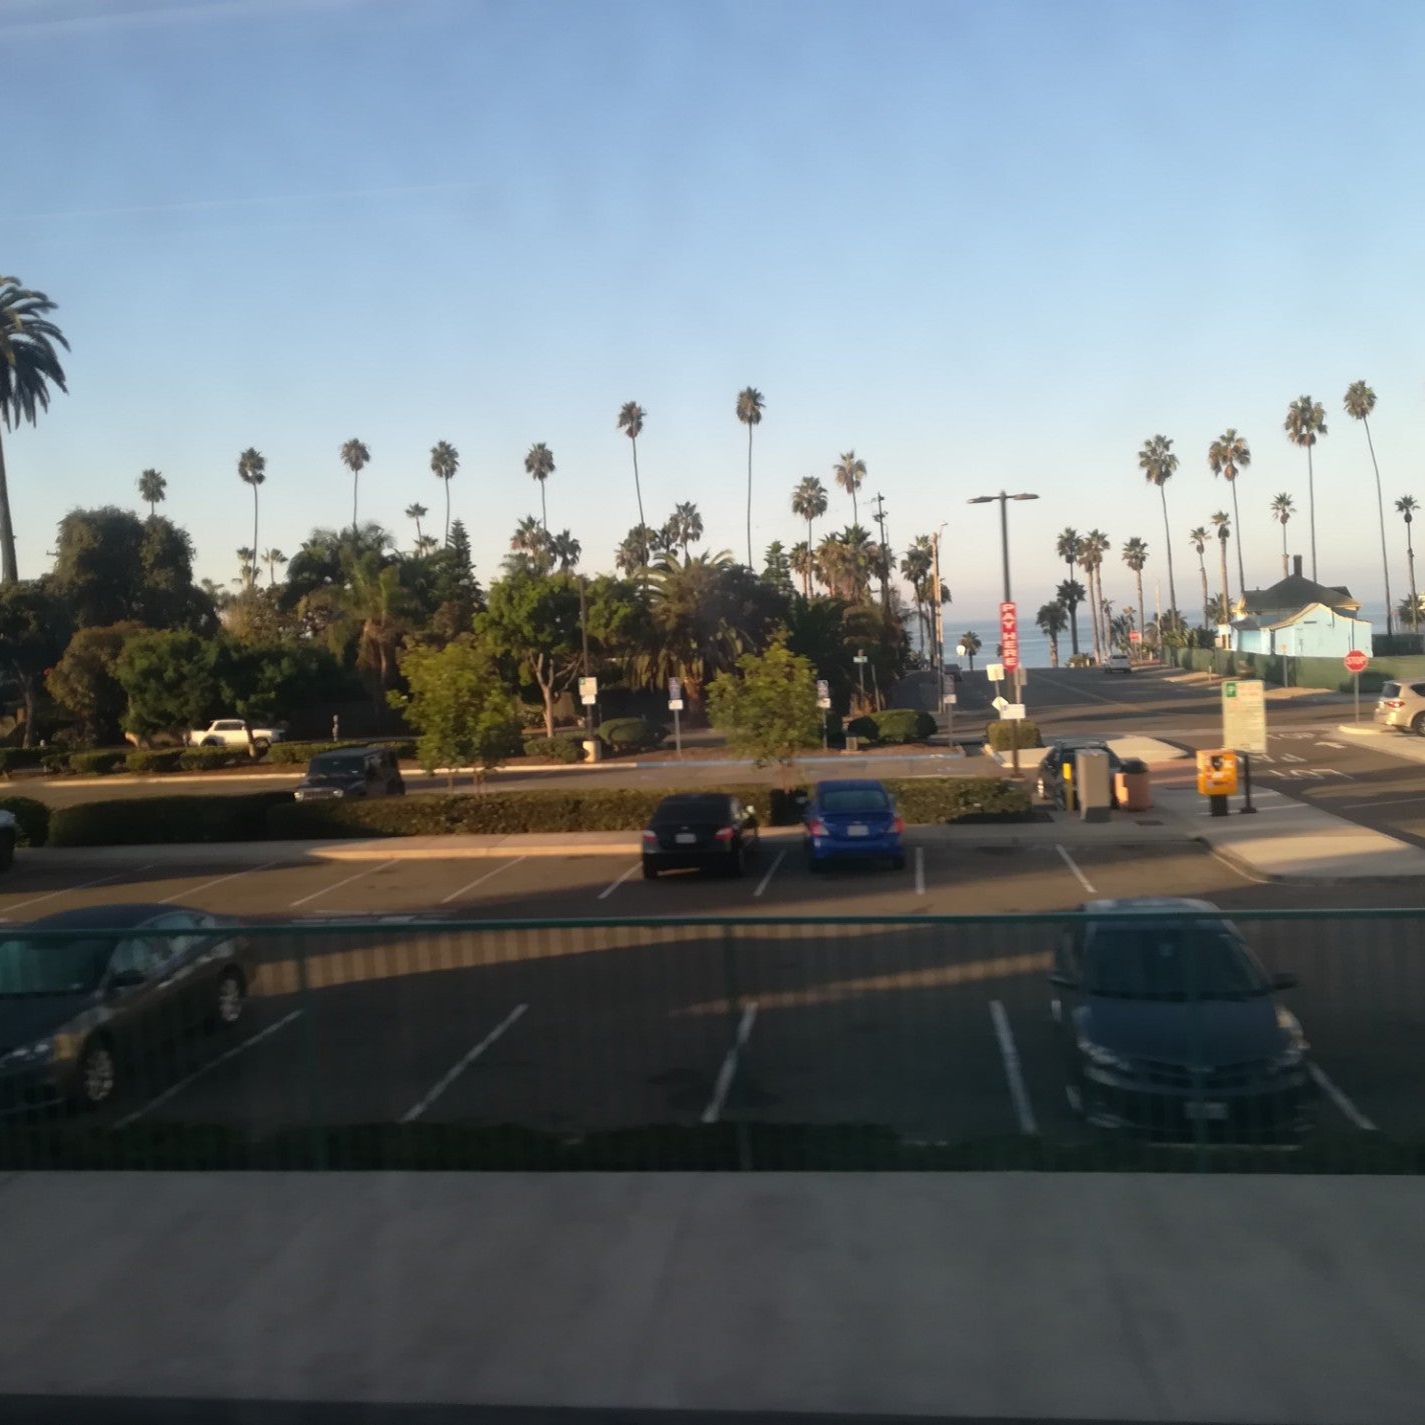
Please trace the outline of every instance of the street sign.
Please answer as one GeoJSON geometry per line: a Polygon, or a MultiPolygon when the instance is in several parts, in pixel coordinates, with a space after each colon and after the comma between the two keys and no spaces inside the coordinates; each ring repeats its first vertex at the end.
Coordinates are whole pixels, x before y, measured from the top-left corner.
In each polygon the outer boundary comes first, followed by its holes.
{"type": "Polygon", "coordinates": [[[1018,637],[1017,608],[1015,602],[1007,601],[1000,604],[1000,639],[1002,647],[1002,661],[1005,669],[1011,672],[1017,671],[1020,662],[1018,637]]]}
{"type": "Polygon", "coordinates": [[[953,707],[957,705],[957,695],[954,693],[947,693],[943,695],[943,705],[947,707],[953,707]]]}
{"type": "Polygon", "coordinates": [[[1005,668],[1003,664],[988,664],[985,669],[986,675],[989,681],[996,683],[1003,682],[1005,674],[1005,668]]]}
{"type": "Polygon", "coordinates": [[[1002,696],[997,695],[992,701],[992,706],[1003,715],[1005,709],[1007,709],[1010,705],[1007,699],[1002,696]]]}
{"type": "Polygon", "coordinates": [[[684,701],[681,697],[668,700],[668,707],[670,711],[681,712],[684,708],[684,701]]]}
{"type": "Polygon", "coordinates": [[[820,709],[829,709],[831,705],[829,690],[829,684],[827,680],[816,680],[817,704],[820,709]]]}
{"type": "Polygon", "coordinates": [[[1143,636],[1141,630],[1135,628],[1129,631],[1128,637],[1130,642],[1136,644],[1141,644],[1143,636]]]}
{"type": "Polygon", "coordinates": [[[861,652],[859,652],[853,657],[853,662],[857,664],[864,664],[868,662],[868,657],[861,652]]]}
{"type": "Polygon", "coordinates": [[[681,700],[682,696],[682,687],[680,678],[676,676],[669,676],[667,680],[667,691],[670,702],[676,700],[681,700]]]}
{"type": "Polygon", "coordinates": [[[1225,680],[1222,686],[1223,741],[1226,746],[1251,754],[1266,756],[1268,750],[1264,682],[1254,679],[1225,680]]]}
{"type": "Polygon", "coordinates": [[[1369,664],[1369,657],[1363,650],[1352,650],[1346,654],[1343,661],[1347,672],[1357,675],[1365,671],[1369,664]]]}
{"type": "Polygon", "coordinates": [[[581,701],[584,706],[591,706],[597,702],[598,683],[595,677],[581,677],[578,684],[581,701]]]}
{"type": "Polygon", "coordinates": [[[1024,703],[1008,704],[1001,711],[1002,719],[1009,721],[1025,720],[1026,710],[1024,703]]]}

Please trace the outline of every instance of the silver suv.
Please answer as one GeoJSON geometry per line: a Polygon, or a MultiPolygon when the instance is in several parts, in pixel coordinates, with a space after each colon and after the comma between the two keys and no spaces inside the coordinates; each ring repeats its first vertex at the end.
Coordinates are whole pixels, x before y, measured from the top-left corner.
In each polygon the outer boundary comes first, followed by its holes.
{"type": "Polygon", "coordinates": [[[1425,736],[1425,682],[1405,683],[1393,681],[1383,683],[1374,716],[1376,723],[1425,736]]]}

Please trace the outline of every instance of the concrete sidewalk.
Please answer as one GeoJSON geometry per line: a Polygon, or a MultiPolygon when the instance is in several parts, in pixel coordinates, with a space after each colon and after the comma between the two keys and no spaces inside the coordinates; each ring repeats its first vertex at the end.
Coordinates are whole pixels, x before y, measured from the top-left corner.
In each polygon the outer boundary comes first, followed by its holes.
{"type": "Polygon", "coordinates": [[[873,1412],[1049,1420],[1230,1421],[1240,1425],[1415,1425],[1425,1396],[1425,1282],[1419,1246],[1420,1185],[1409,1178],[1072,1174],[16,1174],[1,1182],[0,1393],[710,1410],[873,1412]]]}
{"type": "Polygon", "coordinates": [[[1337,731],[1359,740],[1361,744],[1373,751],[1402,760],[1425,764],[1425,739],[1396,729],[1379,726],[1371,722],[1348,722],[1338,725],[1337,731]]]}

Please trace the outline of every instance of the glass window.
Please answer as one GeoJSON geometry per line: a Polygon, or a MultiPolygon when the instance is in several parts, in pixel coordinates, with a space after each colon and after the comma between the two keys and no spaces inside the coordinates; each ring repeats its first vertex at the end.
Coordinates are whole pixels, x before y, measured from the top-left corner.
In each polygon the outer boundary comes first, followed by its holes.
{"type": "Polygon", "coordinates": [[[1267,992],[1267,980],[1244,945],[1216,925],[1163,923],[1130,925],[1095,925],[1090,928],[1082,956],[1084,992],[1099,995],[1137,999],[1236,999],[1267,992]]]}
{"type": "Polygon", "coordinates": [[[113,941],[108,938],[82,937],[55,941],[13,938],[0,941],[0,996],[43,994],[87,993],[97,988],[113,949],[113,941]]]}
{"type": "Polygon", "coordinates": [[[873,787],[831,789],[822,794],[822,806],[826,812],[834,814],[883,813],[889,810],[889,799],[881,789],[873,787]]]}
{"type": "Polygon", "coordinates": [[[164,945],[144,937],[132,937],[118,942],[110,964],[111,974],[121,975],[138,974],[147,979],[167,957],[164,945]]]}

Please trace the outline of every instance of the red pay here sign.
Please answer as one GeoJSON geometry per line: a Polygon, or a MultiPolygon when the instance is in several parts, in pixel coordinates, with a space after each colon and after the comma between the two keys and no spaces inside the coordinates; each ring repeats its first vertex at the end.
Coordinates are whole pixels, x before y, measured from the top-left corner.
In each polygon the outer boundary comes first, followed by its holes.
{"type": "Polygon", "coordinates": [[[1016,603],[1003,601],[1000,605],[1000,640],[1002,648],[1001,662],[1007,672],[1016,672],[1020,665],[1016,603]]]}

